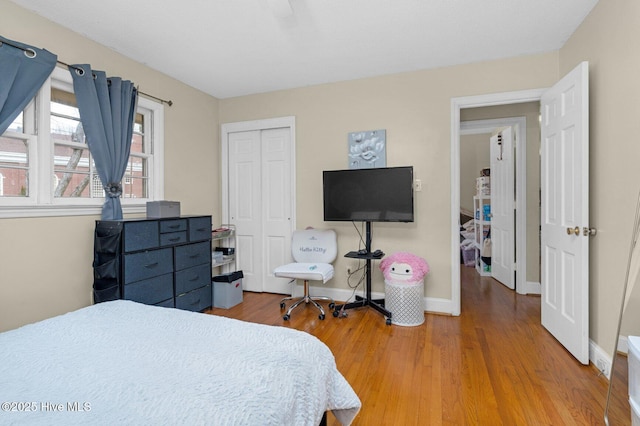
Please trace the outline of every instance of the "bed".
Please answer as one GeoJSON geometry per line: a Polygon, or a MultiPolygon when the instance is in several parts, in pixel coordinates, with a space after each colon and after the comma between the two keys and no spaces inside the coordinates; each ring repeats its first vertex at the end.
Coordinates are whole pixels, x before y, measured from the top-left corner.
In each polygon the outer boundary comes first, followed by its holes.
{"type": "Polygon", "coordinates": [[[331,411],[342,424],[349,425],[360,409],[360,400],[336,367],[333,355],[327,346],[310,334],[284,327],[261,325],[217,316],[146,305],[123,300],[98,304],[0,334],[0,424],[65,424],[110,425],[114,424],[296,425],[319,425],[326,411],[331,411]]]}

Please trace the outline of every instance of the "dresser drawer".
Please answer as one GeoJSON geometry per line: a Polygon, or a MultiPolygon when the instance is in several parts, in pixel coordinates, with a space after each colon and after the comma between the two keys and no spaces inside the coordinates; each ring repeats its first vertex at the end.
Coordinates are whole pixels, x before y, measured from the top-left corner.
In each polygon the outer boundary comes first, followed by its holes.
{"type": "Polygon", "coordinates": [[[134,222],[124,222],[124,251],[129,252],[154,248],[159,247],[159,240],[158,221],[139,221],[134,222]]]}
{"type": "Polygon", "coordinates": [[[123,290],[123,298],[146,304],[157,304],[171,299],[171,304],[173,304],[173,274],[169,273],[164,275],[124,285],[123,290]]]}
{"type": "Polygon", "coordinates": [[[187,219],[177,219],[175,220],[165,220],[160,222],[160,233],[168,233],[182,231],[187,231],[187,219]]]}
{"type": "Polygon", "coordinates": [[[211,216],[205,217],[189,218],[189,241],[198,241],[207,240],[211,239],[212,227],[211,220],[211,216]]]}
{"type": "Polygon", "coordinates": [[[193,311],[201,311],[212,306],[212,295],[211,284],[178,296],[175,298],[176,308],[193,311]]]}
{"type": "Polygon", "coordinates": [[[162,307],[173,308],[175,307],[175,302],[173,297],[171,297],[171,298],[164,301],[153,304],[156,306],[162,307]]]}
{"type": "Polygon", "coordinates": [[[174,245],[187,242],[187,231],[179,232],[166,233],[160,234],[160,246],[167,246],[174,245]]]}
{"type": "Polygon", "coordinates": [[[188,292],[197,288],[205,286],[211,283],[211,267],[207,264],[203,264],[197,266],[178,271],[175,274],[175,289],[176,295],[188,292]]]}
{"type": "Polygon", "coordinates": [[[175,247],[175,269],[180,270],[205,263],[210,264],[211,258],[211,245],[210,241],[203,242],[175,247]]]}
{"type": "Polygon", "coordinates": [[[162,249],[124,255],[124,282],[125,284],[169,273],[173,271],[173,257],[171,248],[162,249]]]}

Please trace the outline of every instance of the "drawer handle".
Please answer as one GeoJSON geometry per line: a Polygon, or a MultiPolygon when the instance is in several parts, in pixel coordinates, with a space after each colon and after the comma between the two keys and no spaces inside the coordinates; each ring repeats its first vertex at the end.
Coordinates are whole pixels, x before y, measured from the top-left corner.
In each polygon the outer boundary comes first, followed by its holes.
{"type": "Polygon", "coordinates": [[[189,281],[194,282],[198,280],[199,279],[199,275],[200,274],[194,276],[194,277],[189,279],[189,281]]]}
{"type": "Polygon", "coordinates": [[[180,225],[178,224],[174,225],[169,225],[168,227],[171,229],[176,229],[180,228],[180,225]]]}
{"type": "Polygon", "coordinates": [[[201,256],[199,255],[201,254],[193,254],[188,257],[191,259],[195,259],[201,256]]]}
{"type": "Polygon", "coordinates": [[[154,268],[158,266],[158,262],[153,263],[144,265],[145,268],[154,268]]]}
{"type": "Polygon", "coordinates": [[[180,239],[180,237],[173,237],[175,238],[170,238],[169,241],[173,242],[181,240],[180,239]]]}
{"type": "Polygon", "coordinates": [[[200,232],[204,232],[208,230],[208,228],[197,228],[196,231],[200,232]]]}

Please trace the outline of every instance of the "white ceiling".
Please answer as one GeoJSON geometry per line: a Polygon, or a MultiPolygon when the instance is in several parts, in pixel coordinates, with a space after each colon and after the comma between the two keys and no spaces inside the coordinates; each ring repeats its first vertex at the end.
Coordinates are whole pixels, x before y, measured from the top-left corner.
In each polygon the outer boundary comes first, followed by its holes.
{"type": "MultiPolygon", "coordinates": [[[[598,0],[173,0],[66,0],[62,3],[49,0],[11,0],[16,3],[139,62],[221,99],[236,96],[366,77],[553,51],[561,47],[593,8],[598,0]]],[[[41,47],[56,53],[56,45],[41,47]]]]}

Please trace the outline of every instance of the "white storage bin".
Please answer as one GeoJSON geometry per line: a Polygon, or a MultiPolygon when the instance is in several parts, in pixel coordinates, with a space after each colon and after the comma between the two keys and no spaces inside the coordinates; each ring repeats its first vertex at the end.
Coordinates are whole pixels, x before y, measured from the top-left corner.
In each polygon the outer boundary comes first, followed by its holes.
{"type": "Polygon", "coordinates": [[[640,402],[640,336],[628,336],[628,374],[629,378],[628,383],[629,393],[629,397],[637,402],[640,402]]]}
{"type": "Polygon", "coordinates": [[[392,324],[404,326],[415,326],[420,325],[425,321],[424,310],[424,281],[422,280],[416,283],[394,283],[385,279],[385,307],[392,314],[391,319],[392,324]]]}
{"type": "Polygon", "coordinates": [[[228,309],[242,302],[243,300],[243,289],[242,285],[243,271],[237,271],[212,277],[213,291],[213,307],[220,308],[228,309]]]}

